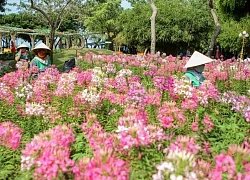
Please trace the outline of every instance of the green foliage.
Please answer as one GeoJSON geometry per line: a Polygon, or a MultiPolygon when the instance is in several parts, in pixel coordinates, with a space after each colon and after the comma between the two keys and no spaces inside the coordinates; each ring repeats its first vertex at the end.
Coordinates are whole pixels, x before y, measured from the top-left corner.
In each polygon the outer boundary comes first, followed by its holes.
{"type": "Polygon", "coordinates": [[[0,12],[4,12],[5,11],[4,6],[6,5],[7,1],[5,0],[0,0],[0,12]]]}
{"type": "Polygon", "coordinates": [[[118,121],[120,116],[122,116],[124,110],[125,109],[117,105],[115,105],[108,101],[104,101],[101,107],[96,109],[94,112],[97,114],[97,118],[100,123],[104,128],[105,131],[108,132],[113,132],[116,130],[117,124],[118,121]],[[110,113],[113,111],[114,111],[114,113],[110,113]]]}
{"type": "Polygon", "coordinates": [[[130,3],[131,3],[132,6],[136,6],[138,4],[144,4],[148,1],[146,0],[126,0],[130,3]]]}
{"type": "MultiPolygon", "coordinates": [[[[156,169],[155,167],[156,165],[161,163],[164,159],[164,155],[162,151],[163,150],[158,150],[158,145],[156,144],[151,144],[153,145],[147,147],[133,148],[130,152],[129,156],[131,157],[131,160],[130,164],[131,168],[130,179],[132,180],[143,179],[148,180],[152,179],[152,174],[156,173],[156,169]]],[[[163,143],[166,144],[167,144],[167,142],[163,143]]]]}
{"type": "Polygon", "coordinates": [[[72,159],[76,161],[79,160],[84,157],[88,156],[88,157],[92,156],[92,150],[89,146],[89,144],[86,140],[83,133],[78,129],[76,131],[75,129],[76,139],[76,140],[74,144],[73,144],[71,149],[72,159]]]}
{"type": "Polygon", "coordinates": [[[8,26],[21,28],[28,29],[33,29],[46,28],[46,23],[36,14],[31,14],[27,12],[20,12],[22,13],[14,14],[14,13],[2,16],[0,19],[0,24],[3,25],[8,26]]]}
{"type": "MultiPolygon", "coordinates": [[[[240,52],[242,44],[242,38],[239,38],[239,33],[241,33],[245,30],[248,32],[250,32],[250,27],[249,23],[250,21],[250,17],[246,16],[239,21],[236,21],[232,19],[229,19],[222,23],[222,29],[220,34],[218,38],[218,41],[221,46],[222,47],[227,51],[231,51],[231,52],[235,51],[240,52]]],[[[249,47],[250,45],[248,39],[246,42],[246,47],[249,47]]]]}
{"type": "Polygon", "coordinates": [[[15,151],[9,149],[2,146],[0,146],[0,179],[7,179],[5,180],[11,179],[13,179],[9,177],[16,177],[20,170],[20,166],[21,158],[20,159],[21,152],[17,150],[15,151]]]}
{"type": "Polygon", "coordinates": [[[211,146],[212,153],[217,154],[218,154],[223,150],[227,150],[228,146],[232,144],[241,144],[246,136],[250,126],[249,124],[246,124],[245,120],[240,113],[237,112],[237,113],[232,110],[230,105],[228,105],[221,103],[210,103],[212,104],[208,107],[200,107],[197,112],[199,116],[199,124],[201,128],[199,133],[198,134],[199,139],[203,141],[207,141],[210,142],[211,146]],[[203,122],[203,118],[205,115],[209,115],[214,124],[214,126],[213,130],[207,133],[204,133],[203,130],[204,125],[203,122]]]}
{"type": "Polygon", "coordinates": [[[38,117],[33,117],[27,118],[29,117],[23,117],[18,114],[16,109],[15,106],[8,106],[1,101],[0,102],[0,123],[6,121],[10,121],[18,125],[23,131],[22,137],[22,141],[21,145],[18,149],[14,151],[4,147],[0,146],[0,179],[14,179],[14,177],[18,177],[20,176],[21,177],[16,179],[29,179],[27,172],[25,175],[21,175],[20,165],[21,159],[21,152],[20,150],[25,148],[25,144],[31,141],[35,134],[38,134],[49,128],[50,124],[46,123],[44,123],[42,119],[38,117]]]}
{"type": "Polygon", "coordinates": [[[84,24],[89,31],[99,33],[101,37],[105,37],[107,40],[111,41],[115,38],[119,31],[118,32],[117,25],[117,19],[118,15],[122,12],[121,4],[121,0],[109,0],[102,3],[99,3],[95,5],[91,14],[84,22],[84,24]]]}
{"type": "MultiPolygon", "coordinates": [[[[55,51],[54,54],[54,59],[55,59],[54,63],[59,70],[62,71],[63,69],[63,65],[65,61],[75,57],[78,55],[75,53],[79,53],[84,57],[86,53],[103,54],[113,54],[113,51],[108,50],[104,49],[93,49],[83,48],[85,49],[77,50],[77,51],[73,49],[64,49],[60,51],[55,51]]],[[[80,65],[79,63],[80,68],[87,69],[87,67],[91,67],[91,65],[87,63],[86,65],[85,61],[80,62],[79,60],[80,65]]]]}
{"type": "Polygon", "coordinates": [[[132,45],[138,44],[139,45],[144,44],[144,46],[146,46],[150,44],[150,20],[151,12],[150,8],[151,7],[146,4],[144,5],[138,5],[131,9],[124,10],[119,18],[119,25],[122,29],[122,33],[125,37],[126,38],[128,43],[132,45]]]}
{"type": "MultiPolygon", "coordinates": [[[[182,0],[168,1],[160,0],[155,2],[155,4],[158,9],[158,13],[156,19],[156,45],[159,44],[166,47],[166,43],[170,44],[174,46],[184,47],[188,45],[193,47],[197,49],[205,49],[205,47],[208,47],[209,36],[210,36],[209,32],[212,30],[213,24],[212,18],[206,5],[198,1],[188,1],[182,0]]],[[[151,28],[150,19],[152,11],[148,3],[139,3],[134,5],[133,9],[126,10],[122,13],[120,18],[123,29],[122,32],[127,39],[130,44],[136,44],[143,45],[147,47],[150,43],[150,26],[151,28]]]]}
{"type": "Polygon", "coordinates": [[[250,2],[247,0],[236,0],[238,1],[232,0],[218,0],[217,3],[217,5],[222,12],[228,16],[232,17],[239,20],[242,17],[247,16],[245,15],[249,14],[250,2]]]}

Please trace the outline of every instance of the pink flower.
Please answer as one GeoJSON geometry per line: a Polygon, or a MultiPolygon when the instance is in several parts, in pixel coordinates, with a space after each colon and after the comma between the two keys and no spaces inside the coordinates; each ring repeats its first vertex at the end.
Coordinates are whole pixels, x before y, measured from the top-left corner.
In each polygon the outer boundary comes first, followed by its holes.
{"type": "Polygon", "coordinates": [[[198,106],[198,100],[196,100],[192,98],[187,98],[183,99],[181,106],[183,109],[191,110],[195,110],[198,106]]]}
{"type": "Polygon", "coordinates": [[[186,121],[186,118],[181,110],[177,107],[175,102],[164,102],[164,104],[159,108],[158,117],[159,121],[161,122],[163,127],[166,128],[177,128],[183,126],[183,125],[186,121]]]}
{"type": "Polygon", "coordinates": [[[130,169],[128,163],[116,157],[111,151],[107,150],[99,150],[101,151],[96,151],[93,158],[89,159],[84,158],[79,161],[78,165],[74,168],[75,172],[75,179],[78,180],[83,180],[81,179],[88,180],[96,179],[111,180],[128,180],[129,178],[129,173],[130,169]]]}
{"type": "Polygon", "coordinates": [[[21,170],[29,170],[34,167],[34,179],[46,179],[51,180],[57,178],[59,175],[68,171],[71,171],[75,164],[73,160],[70,159],[70,144],[75,141],[75,137],[72,129],[65,125],[59,125],[49,130],[39,134],[39,135],[35,136],[31,142],[26,144],[26,149],[22,150],[21,163],[21,170]]]}
{"type": "Polygon", "coordinates": [[[211,150],[209,149],[210,147],[210,143],[208,142],[204,142],[204,143],[203,147],[202,147],[205,152],[209,154],[210,152],[211,154],[211,150]]]}
{"type": "Polygon", "coordinates": [[[171,142],[170,145],[169,149],[172,150],[177,150],[189,152],[192,154],[196,155],[200,149],[200,146],[197,144],[196,143],[194,137],[183,136],[179,136],[177,137],[175,142],[171,142]]]}
{"type": "Polygon", "coordinates": [[[13,150],[15,150],[19,147],[21,139],[21,135],[22,131],[18,126],[11,122],[7,121],[8,122],[2,122],[0,125],[0,145],[5,146],[13,150]]]}
{"type": "Polygon", "coordinates": [[[14,95],[11,90],[9,86],[5,84],[0,82],[0,93],[1,91],[0,96],[0,100],[2,100],[6,102],[7,104],[12,105],[14,102],[14,95]]]}
{"type": "Polygon", "coordinates": [[[194,121],[196,122],[193,122],[191,127],[192,131],[198,131],[199,130],[198,125],[198,121],[194,121]]]}
{"type": "Polygon", "coordinates": [[[214,126],[214,125],[209,116],[204,116],[203,122],[205,127],[204,128],[203,132],[206,133],[212,130],[214,126]]]}
{"type": "Polygon", "coordinates": [[[78,81],[77,80],[77,73],[73,71],[69,72],[71,73],[65,73],[61,75],[57,85],[57,88],[54,94],[58,96],[64,96],[69,97],[67,96],[72,95],[75,88],[75,86],[74,82],[78,81]]]}
{"type": "Polygon", "coordinates": [[[220,154],[215,158],[216,160],[216,165],[214,169],[210,172],[210,178],[215,179],[222,180],[222,173],[224,173],[224,172],[228,174],[228,179],[232,179],[234,177],[235,173],[235,163],[232,157],[228,155],[220,154]]]}

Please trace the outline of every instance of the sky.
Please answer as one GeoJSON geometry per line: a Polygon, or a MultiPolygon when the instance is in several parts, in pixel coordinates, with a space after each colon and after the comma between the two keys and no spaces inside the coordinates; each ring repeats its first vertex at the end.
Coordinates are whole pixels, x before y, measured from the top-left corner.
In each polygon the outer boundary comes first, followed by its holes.
{"type": "MultiPolygon", "coordinates": [[[[12,11],[6,11],[6,14],[15,13],[17,11],[17,7],[13,6],[9,6],[8,5],[4,6],[12,11]]],[[[20,0],[7,0],[7,3],[11,4],[15,3],[19,4],[20,2],[20,0]]]]}
{"type": "MultiPolygon", "coordinates": [[[[8,6],[7,4],[6,8],[10,9],[12,11],[6,11],[6,14],[14,13],[17,12],[17,8],[13,6],[8,6]]],[[[130,3],[128,2],[126,1],[128,0],[122,0],[121,6],[126,9],[131,7],[130,3]]],[[[7,2],[11,4],[14,3],[19,4],[20,2],[20,0],[7,0],[7,2]]]]}
{"type": "Polygon", "coordinates": [[[121,6],[125,8],[125,9],[130,8],[131,8],[131,7],[130,3],[125,0],[122,0],[121,6]]]}

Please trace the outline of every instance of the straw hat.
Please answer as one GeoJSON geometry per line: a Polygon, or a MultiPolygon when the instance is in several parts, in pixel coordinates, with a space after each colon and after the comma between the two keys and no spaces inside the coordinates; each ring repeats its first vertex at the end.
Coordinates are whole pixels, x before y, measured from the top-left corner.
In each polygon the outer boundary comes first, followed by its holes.
{"type": "Polygon", "coordinates": [[[33,50],[35,51],[39,49],[45,49],[50,51],[51,49],[43,43],[40,43],[40,44],[36,46],[33,50]]]}
{"type": "Polygon", "coordinates": [[[24,48],[29,49],[29,47],[24,44],[21,44],[21,45],[17,47],[17,50],[21,48],[24,48]]]}
{"type": "Polygon", "coordinates": [[[196,51],[195,51],[192,55],[188,61],[185,66],[185,68],[188,68],[197,66],[205,64],[206,64],[214,61],[210,58],[196,51]]]}

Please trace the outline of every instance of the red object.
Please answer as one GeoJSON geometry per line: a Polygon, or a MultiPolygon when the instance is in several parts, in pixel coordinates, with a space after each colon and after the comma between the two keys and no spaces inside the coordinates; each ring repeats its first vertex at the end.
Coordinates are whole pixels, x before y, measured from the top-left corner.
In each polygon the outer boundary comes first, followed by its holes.
{"type": "Polygon", "coordinates": [[[16,53],[16,49],[15,44],[12,40],[11,43],[11,51],[12,53],[16,53]]]}

